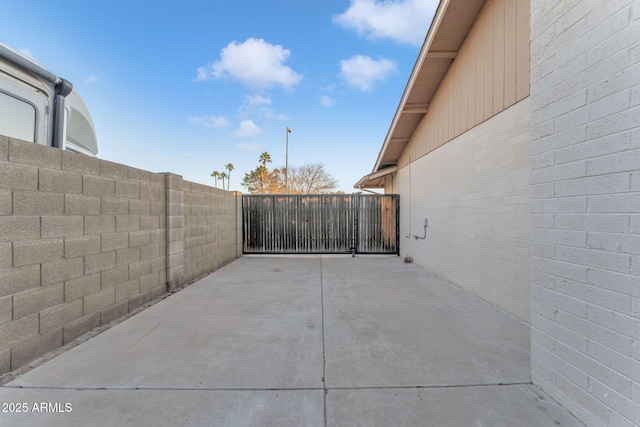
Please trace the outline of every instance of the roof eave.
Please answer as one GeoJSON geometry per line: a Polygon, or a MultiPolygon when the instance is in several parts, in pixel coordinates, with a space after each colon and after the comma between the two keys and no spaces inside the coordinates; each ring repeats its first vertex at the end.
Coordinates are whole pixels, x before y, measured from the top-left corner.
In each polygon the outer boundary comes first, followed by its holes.
{"type": "Polygon", "coordinates": [[[372,173],[365,176],[358,181],[353,187],[359,189],[370,188],[384,188],[386,183],[383,178],[390,174],[394,173],[398,170],[398,166],[391,166],[372,173]]]}
{"type": "Polygon", "coordinates": [[[451,0],[441,0],[426,36],[417,60],[414,66],[408,82],[406,86],[386,137],[378,156],[372,172],[376,172],[386,165],[381,164],[385,153],[390,145],[394,131],[401,116],[407,104],[407,100],[414,86],[435,37],[451,0]]]}

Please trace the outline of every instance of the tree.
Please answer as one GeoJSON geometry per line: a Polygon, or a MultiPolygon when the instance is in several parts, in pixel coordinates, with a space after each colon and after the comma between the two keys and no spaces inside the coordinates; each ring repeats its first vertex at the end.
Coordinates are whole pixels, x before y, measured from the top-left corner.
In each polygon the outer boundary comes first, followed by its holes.
{"type": "Polygon", "coordinates": [[[290,167],[288,173],[289,192],[303,194],[317,194],[330,193],[338,186],[338,181],[325,170],[322,163],[313,163],[297,167],[290,167]]]}
{"type": "Polygon", "coordinates": [[[248,191],[252,194],[256,194],[260,193],[260,188],[259,169],[259,165],[257,168],[245,174],[241,184],[242,186],[247,187],[248,191]]]}
{"type": "Polygon", "coordinates": [[[268,192],[268,185],[270,172],[266,166],[266,164],[271,162],[271,157],[269,153],[265,151],[259,156],[259,165],[253,170],[248,173],[246,173],[241,185],[247,187],[248,191],[253,194],[263,194],[268,192]]]}
{"type": "Polygon", "coordinates": [[[220,178],[222,182],[222,187],[223,191],[225,187],[225,178],[226,180],[228,176],[227,173],[223,172],[220,173],[220,178]]]}
{"type": "MultiPolygon", "coordinates": [[[[311,194],[328,193],[332,192],[337,186],[337,180],[326,171],[321,163],[315,163],[313,164],[307,164],[300,167],[289,167],[288,173],[289,193],[311,194]]],[[[246,186],[250,194],[281,194],[286,192],[284,178],[286,171],[284,167],[274,169],[270,171],[266,165],[272,160],[267,152],[261,154],[260,159],[260,163],[255,169],[245,175],[241,185],[246,186]]]]}
{"type": "Polygon", "coordinates": [[[241,184],[246,187],[251,194],[262,194],[269,193],[268,187],[271,180],[268,176],[273,173],[269,171],[266,167],[262,165],[258,165],[255,169],[248,173],[246,173],[244,178],[241,184]]]}
{"type": "Polygon", "coordinates": [[[263,152],[260,156],[260,162],[265,168],[267,163],[271,163],[271,157],[269,153],[267,152],[263,152]]]}
{"type": "Polygon", "coordinates": [[[217,189],[217,180],[220,176],[220,172],[218,171],[212,171],[214,172],[210,175],[214,178],[214,184],[217,189]]]}
{"type": "Polygon", "coordinates": [[[231,171],[234,170],[234,166],[232,163],[228,163],[225,167],[228,171],[227,191],[228,190],[229,190],[230,183],[230,179],[231,171]]]}

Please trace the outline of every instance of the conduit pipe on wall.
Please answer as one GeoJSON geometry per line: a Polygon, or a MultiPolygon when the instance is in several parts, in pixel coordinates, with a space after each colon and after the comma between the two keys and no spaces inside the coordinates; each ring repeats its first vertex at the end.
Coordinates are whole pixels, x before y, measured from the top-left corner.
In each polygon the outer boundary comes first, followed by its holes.
{"type": "Polygon", "coordinates": [[[426,239],[426,230],[428,226],[428,220],[427,218],[423,218],[422,223],[424,231],[424,235],[421,237],[415,234],[413,235],[414,239],[426,239]]]}

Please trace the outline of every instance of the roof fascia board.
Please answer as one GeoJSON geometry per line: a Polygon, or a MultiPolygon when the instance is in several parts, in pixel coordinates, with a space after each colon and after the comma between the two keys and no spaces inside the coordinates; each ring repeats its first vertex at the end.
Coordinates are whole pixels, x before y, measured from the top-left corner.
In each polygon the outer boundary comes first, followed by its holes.
{"type": "Polygon", "coordinates": [[[362,188],[366,187],[367,182],[384,176],[395,172],[398,170],[398,166],[392,166],[383,169],[377,172],[374,172],[361,178],[354,186],[354,188],[362,188]]]}
{"type": "Polygon", "coordinates": [[[372,172],[377,171],[380,167],[381,160],[391,141],[391,137],[396,127],[407,101],[426,58],[448,8],[449,4],[451,0],[441,0],[426,37],[419,55],[401,99],[386,137],[383,145],[380,151],[372,172]]]}

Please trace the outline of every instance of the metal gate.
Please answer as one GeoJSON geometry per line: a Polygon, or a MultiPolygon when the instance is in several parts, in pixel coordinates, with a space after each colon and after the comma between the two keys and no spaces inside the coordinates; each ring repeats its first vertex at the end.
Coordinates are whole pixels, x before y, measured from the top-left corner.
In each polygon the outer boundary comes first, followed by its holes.
{"type": "Polygon", "coordinates": [[[243,254],[353,253],[368,254],[399,254],[399,195],[285,195],[243,195],[243,254]]]}

